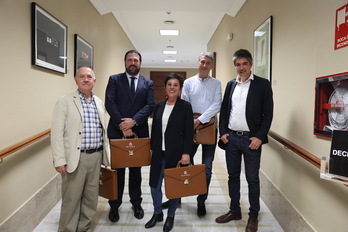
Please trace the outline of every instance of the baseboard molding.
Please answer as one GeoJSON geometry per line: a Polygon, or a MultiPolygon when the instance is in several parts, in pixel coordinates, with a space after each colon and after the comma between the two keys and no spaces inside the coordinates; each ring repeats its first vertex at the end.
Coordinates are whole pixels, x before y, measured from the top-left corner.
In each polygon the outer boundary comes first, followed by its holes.
{"type": "Polygon", "coordinates": [[[61,198],[61,176],[57,174],[44,186],[30,199],[25,203],[15,212],[7,219],[0,225],[0,231],[33,231],[37,226],[47,215],[57,203],[61,198]]]}
{"type": "Polygon", "coordinates": [[[284,231],[300,231],[313,232],[315,231],[290,202],[286,199],[283,195],[265,175],[260,171],[261,193],[261,198],[265,203],[284,231]]]}

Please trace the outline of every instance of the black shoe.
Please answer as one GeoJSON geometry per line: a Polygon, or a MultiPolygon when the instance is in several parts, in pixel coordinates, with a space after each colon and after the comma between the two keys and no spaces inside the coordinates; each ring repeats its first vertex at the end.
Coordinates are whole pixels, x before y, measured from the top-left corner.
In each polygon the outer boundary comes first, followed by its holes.
{"type": "Polygon", "coordinates": [[[197,206],[197,213],[198,217],[202,217],[206,215],[206,211],[205,202],[201,201],[198,201],[197,206]]]}
{"type": "Polygon", "coordinates": [[[145,228],[151,228],[155,226],[157,222],[162,222],[163,220],[163,213],[159,213],[161,214],[153,214],[152,218],[145,224],[145,228]]]}
{"type": "Polygon", "coordinates": [[[116,222],[119,221],[119,217],[118,208],[110,208],[109,214],[108,218],[109,216],[109,220],[112,222],[116,222]]]}
{"type": "MultiPolygon", "coordinates": [[[[168,209],[169,207],[169,200],[167,200],[167,201],[162,203],[162,209],[168,209]]],[[[181,205],[181,197],[179,200],[178,207],[181,205]]]]}
{"type": "Polygon", "coordinates": [[[132,208],[134,212],[134,216],[138,219],[142,219],[144,216],[144,212],[141,206],[140,205],[138,206],[132,206],[132,208]]]}
{"type": "Polygon", "coordinates": [[[166,219],[163,229],[163,232],[170,232],[172,230],[174,222],[174,216],[170,217],[172,216],[168,216],[166,219]]]}

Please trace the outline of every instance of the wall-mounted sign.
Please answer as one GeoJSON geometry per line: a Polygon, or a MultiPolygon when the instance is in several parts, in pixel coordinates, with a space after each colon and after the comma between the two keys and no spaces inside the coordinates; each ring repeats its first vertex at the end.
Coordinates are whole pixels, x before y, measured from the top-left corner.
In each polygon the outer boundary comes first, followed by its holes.
{"type": "Polygon", "coordinates": [[[347,141],[348,137],[348,131],[344,130],[334,130],[332,136],[332,140],[330,156],[329,169],[329,173],[346,177],[348,177],[348,145],[347,141]]]}
{"type": "Polygon", "coordinates": [[[334,43],[335,50],[338,49],[348,46],[348,4],[345,5],[336,10],[336,15],[335,34],[335,45],[334,43]]]}

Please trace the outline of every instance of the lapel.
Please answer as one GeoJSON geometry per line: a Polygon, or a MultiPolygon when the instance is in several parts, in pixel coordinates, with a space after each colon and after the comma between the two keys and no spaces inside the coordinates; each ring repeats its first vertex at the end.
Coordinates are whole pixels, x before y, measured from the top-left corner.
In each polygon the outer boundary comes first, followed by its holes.
{"type": "Polygon", "coordinates": [[[176,101],[176,102],[170,116],[168,120],[168,122],[167,129],[170,126],[174,119],[178,117],[180,114],[182,106],[182,101],[179,97],[176,101]]]}
{"type": "Polygon", "coordinates": [[[232,107],[232,95],[234,91],[237,84],[237,82],[235,79],[232,84],[231,89],[229,96],[229,101],[228,99],[229,103],[229,111],[228,111],[229,113],[232,107]]]}
{"type": "Polygon", "coordinates": [[[80,114],[80,115],[82,119],[83,113],[82,105],[78,91],[74,94],[73,95],[73,101],[80,114]]]}

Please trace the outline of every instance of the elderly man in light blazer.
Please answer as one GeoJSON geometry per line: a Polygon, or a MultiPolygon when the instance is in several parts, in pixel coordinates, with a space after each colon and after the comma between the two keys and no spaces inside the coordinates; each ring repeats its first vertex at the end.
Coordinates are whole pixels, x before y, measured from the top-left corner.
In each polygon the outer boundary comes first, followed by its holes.
{"type": "Polygon", "coordinates": [[[105,117],[106,112],[102,101],[96,96],[92,92],[96,79],[94,71],[87,67],[82,67],[77,72],[75,80],[78,90],[66,96],[60,98],[56,104],[54,109],[51,130],[51,144],[54,166],[57,172],[62,175],[62,201],[61,212],[58,231],[90,231],[92,217],[93,217],[97,207],[99,186],[99,175],[101,163],[109,167],[109,148],[106,130],[105,117]]]}

